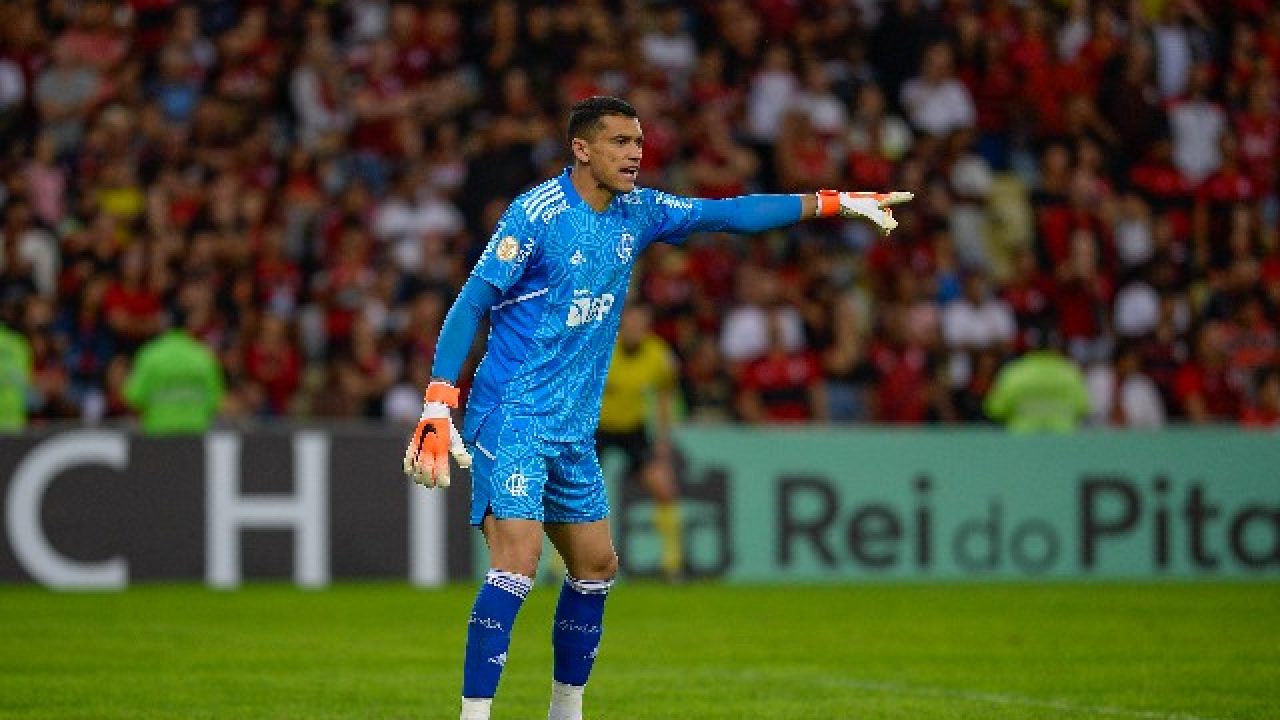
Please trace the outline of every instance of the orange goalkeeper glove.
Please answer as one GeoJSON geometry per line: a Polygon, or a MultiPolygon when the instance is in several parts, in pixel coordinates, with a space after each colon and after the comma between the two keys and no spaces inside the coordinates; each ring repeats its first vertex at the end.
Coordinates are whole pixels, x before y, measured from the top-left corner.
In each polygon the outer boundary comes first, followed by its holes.
{"type": "Polygon", "coordinates": [[[457,388],[445,381],[432,381],[426,389],[423,412],[408,445],[403,464],[404,471],[410,479],[429,488],[439,487],[444,488],[450,485],[450,453],[461,469],[470,468],[472,459],[453,423],[450,410],[458,406],[459,393],[457,388]]]}
{"type": "Polygon", "coordinates": [[[861,218],[872,222],[883,234],[888,235],[898,224],[892,213],[890,206],[909,201],[913,198],[912,192],[898,191],[883,193],[848,191],[820,190],[817,194],[817,217],[830,217],[861,218]]]}

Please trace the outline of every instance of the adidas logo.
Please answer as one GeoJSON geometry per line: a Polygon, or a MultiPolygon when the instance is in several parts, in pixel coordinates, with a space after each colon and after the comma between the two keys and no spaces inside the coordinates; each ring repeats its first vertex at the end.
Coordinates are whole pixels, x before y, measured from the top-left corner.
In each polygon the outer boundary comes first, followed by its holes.
{"type": "Polygon", "coordinates": [[[585,258],[580,250],[575,250],[575,252],[571,258],[570,263],[575,266],[583,263],[587,260],[585,258]]]}
{"type": "Polygon", "coordinates": [[[504,650],[504,652],[496,656],[489,658],[487,662],[495,664],[501,667],[505,667],[505,665],[507,658],[507,654],[504,650]]]}

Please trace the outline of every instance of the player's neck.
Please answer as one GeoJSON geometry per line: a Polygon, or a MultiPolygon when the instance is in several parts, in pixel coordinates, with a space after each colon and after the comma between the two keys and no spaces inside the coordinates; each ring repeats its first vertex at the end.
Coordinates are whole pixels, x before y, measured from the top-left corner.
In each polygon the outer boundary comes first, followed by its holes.
{"type": "Polygon", "coordinates": [[[589,169],[581,165],[575,165],[570,174],[570,181],[584,202],[597,212],[601,212],[608,208],[615,196],[613,191],[600,185],[593,176],[589,169]]]}

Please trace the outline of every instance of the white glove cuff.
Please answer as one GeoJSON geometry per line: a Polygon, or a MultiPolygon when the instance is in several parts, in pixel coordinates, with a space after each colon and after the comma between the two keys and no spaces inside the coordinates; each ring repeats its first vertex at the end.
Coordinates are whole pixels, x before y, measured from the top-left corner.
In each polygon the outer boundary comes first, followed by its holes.
{"type": "Polygon", "coordinates": [[[446,404],[439,402],[428,402],[424,404],[421,419],[451,419],[451,414],[450,409],[446,404]]]}

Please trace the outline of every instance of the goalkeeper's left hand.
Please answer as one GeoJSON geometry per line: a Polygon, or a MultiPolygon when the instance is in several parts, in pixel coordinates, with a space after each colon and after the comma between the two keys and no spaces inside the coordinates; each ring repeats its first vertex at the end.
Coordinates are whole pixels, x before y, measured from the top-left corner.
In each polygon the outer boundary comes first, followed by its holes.
{"type": "Polygon", "coordinates": [[[448,382],[434,381],[429,384],[425,395],[423,412],[408,445],[403,463],[403,469],[410,479],[429,488],[439,487],[444,488],[450,485],[449,454],[463,470],[470,467],[472,459],[452,421],[451,409],[458,406],[458,390],[448,382]]]}
{"type": "Polygon", "coordinates": [[[896,191],[884,193],[849,191],[821,190],[817,194],[817,216],[822,217],[832,217],[837,215],[847,218],[861,218],[869,221],[877,227],[883,234],[888,235],[898,224],[891,211],[891,206],[909,201],[913,198],[913,193],[904,191],[896,191]]]}

